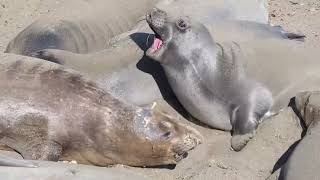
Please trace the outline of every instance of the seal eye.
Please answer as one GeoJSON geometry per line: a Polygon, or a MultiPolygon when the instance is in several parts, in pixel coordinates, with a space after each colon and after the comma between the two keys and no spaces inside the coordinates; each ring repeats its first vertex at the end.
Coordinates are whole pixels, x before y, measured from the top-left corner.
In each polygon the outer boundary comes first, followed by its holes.
{"type": "Polygon", "coordinates": [[[184,17],[180,18],[177,22],[176,20],[176,24],[177,28],[181,31],[184,31],[190,27],[190,23],[188,18],[187,17],[184,17]]]}
{"type": "Polygon", "coordinates": [[[169,131],[165,133],[161,136],[165,139],[169,139],[171,135],[171,132],[169,131]]]}

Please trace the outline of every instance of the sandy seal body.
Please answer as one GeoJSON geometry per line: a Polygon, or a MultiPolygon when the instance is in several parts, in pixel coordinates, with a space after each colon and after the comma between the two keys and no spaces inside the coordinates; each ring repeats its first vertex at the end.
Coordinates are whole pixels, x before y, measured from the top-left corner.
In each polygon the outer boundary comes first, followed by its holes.
{"type": "Polygon", "coordinates": [[[200,135],[192,129],[174,122],[173,118],[158,111],[153,107],[140,108],[122,103],[100,88],[94,83],[76,73],[49,62],[24,57],[9,55],[1,55],[0,70],[0,86],[1,90],[0,97],[0,113],[1,121],[0,127],[1,143],[6,145],[20,153],[26,159],[49,160],[55,161],[60,160],[75,160],[80,163],[104,166],[110,164],[125,164],[135,166],[143,166],[175,163],[183,157],[187,151],[195,147],[200,141],[200,135]]]}
{"type": "Polygon", "coordinates": [[[21,32],[11,41],[6,50],[7,52],[24,55],[30,55],[31,52],[46,48],[61,49],[79,53],[85,53],[97,51],[105,48],[109,39],[119,34],[127,31],[131,28],[138,22],[139,18],[145,14],[147,10],[154,6],[157,0],[135,0],[131,1],[119,0],[111,0],[106,1],[102,0],[92,0],[88,1],[82,0],[69,0],[71,1],[60,2],[58,6],[51,11],[45,16],[36,21],[30,25],[21,32]]]}
{"type": "Polygon", "coordinates": [[[300,114],[302,119],[305,123],[307,129],[305,135],[295,147],[293,151],[290,155],[288,160],[285,165],[281,169],[281,171],[279,179],[288,180],[311,179],[318,179],[320,175],[318,170],[320,166],[320,156],[319,158],[320,145],[319,140],[320,136],[319,115],[320,99],[320,95],[319,91],[315,91],[311,92],[307,92],[299,93],[295,98],[295,104],[297,109],[300,114]]]}

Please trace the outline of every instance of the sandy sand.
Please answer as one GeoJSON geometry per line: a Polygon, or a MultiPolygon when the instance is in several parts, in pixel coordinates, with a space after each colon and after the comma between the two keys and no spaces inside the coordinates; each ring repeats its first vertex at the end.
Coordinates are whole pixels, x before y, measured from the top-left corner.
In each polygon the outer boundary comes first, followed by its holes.
{"type": "MultiPolygon", "coordinates": [[[[189,154],[188,158],[179,163],[176,168],[172,170],[165,168],[160,169],[148,168],[135,168],[118,165],[111,168],[121,169],[155,179],[161,179],[165,180],[174,179],[226,179],[231,180],[235,179],[244,180],[253,180],[266,179],[270,174],[274,168],[277,168],[276,164],[283,155],[294,142],[300,139],[301,131],[298,120],[293,114],[289,108],[278,116],[263,123],[259,129],[258,133],[242,152],[235,152],[230,149],[230,133],[205,128],[200,126],[192,125],[204,134],[205,138],[205,142],[189,154]]],[[[270,0],[269,7],[271,22],[274,25],[281,25],[288,31],[303,33],[307,36],[305,45],[308,46],[320,47],[320,0],[270,0]]],[[[29,24],[42,15],[51,10],[51,6],[45,3],[41,0],[0,0],[0,51],[4,51],[7,44],[16,34],[29,24]]],[[[52,4],[61,2],[52,0],[52,4]]]]}

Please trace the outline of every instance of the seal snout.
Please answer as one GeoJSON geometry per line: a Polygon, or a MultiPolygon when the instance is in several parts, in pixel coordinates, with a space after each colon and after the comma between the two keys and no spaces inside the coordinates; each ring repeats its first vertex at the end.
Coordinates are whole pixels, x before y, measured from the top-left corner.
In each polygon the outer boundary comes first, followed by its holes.
{"type": "Polygon", "coordinates": [[[154,8],[154,9],[146,14],[146,19],[148,23],[154,31],[155,29],[152,28],[159,28],[163,27],[164,24],[166,20],[167,14],[166,12],[156,8],[154,8]]]}
{"type": "Polygon", "coordinates": [[[165,45],[166,41],[168,38],[168,30],[166,26],[167,17],[167,13],[166,12],[156,8],[154,8],[154,9],[146,14],[146,20],[152,30],[155,34],[153,45],[151,47],[148,51],[147,53],[150,57],[154,57],[153,59],[156,59],[157,54],[159,55],[161,51],[160,51],[165,45]]]}
{"type": "Polygon", "coordinates": [[[178,142],[176,142],[172,148],[172,150],[175,154],[174,157],[177,162],[184,158],[186,158],[188,155],[188,151],[192,150],[197,146],[201,144],[203,140],[203,138],[201,134],[195,130],[191,130],[193,131],[188,134],[187,134],[178,142]]]}

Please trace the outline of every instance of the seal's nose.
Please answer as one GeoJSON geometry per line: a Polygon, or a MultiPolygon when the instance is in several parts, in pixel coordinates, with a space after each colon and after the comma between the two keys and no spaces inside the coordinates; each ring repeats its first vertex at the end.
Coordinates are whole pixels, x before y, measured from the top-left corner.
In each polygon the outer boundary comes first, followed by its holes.
{"type": "Polygon", "coordinates": [[[198,145],[202,143],[203,138],[200,134],[190,133],[185,136],[178,142],[174,143],[174,145],[171,150],[175,153],[174,158],[176,162],[178,162],[184,158],[186,158],[188,155],[188,151],[192,150],[198,146],[198,145]]]}
{"type": "Polygon", "coordinates": [[[167,15],[168,14],[164,11],[157,8],[153,8],[151,12],[152,16],[161,17],[166,17],[167,15]]]}
{"type": "Polygon", "coordinates": [[[153,24],[153,22],[161,20],[162,21],[166,19],[167,15],[168,14],[164,11],[157,8],[153,8],[152,10],[146,13],[146,19],[149,24],[153,24]]]}

